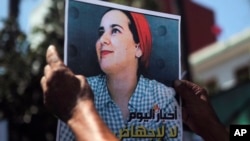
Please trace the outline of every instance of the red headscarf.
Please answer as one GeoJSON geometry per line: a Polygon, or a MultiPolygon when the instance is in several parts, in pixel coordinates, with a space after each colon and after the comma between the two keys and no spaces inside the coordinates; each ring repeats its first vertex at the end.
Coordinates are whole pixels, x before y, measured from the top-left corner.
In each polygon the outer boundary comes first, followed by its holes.
{"type": "Polygon", "coordinates": [[[149,25],[146,18],[145,18],[143,14],[136,13],[132,12],[130,12],[131,15],[135,23],[135,24],[139,38],[140,47],[142,51],[141,63],[143,64],[145,68],[147,68],[149,64],[149,62],[152,46],[152,38],[149,25]]]}

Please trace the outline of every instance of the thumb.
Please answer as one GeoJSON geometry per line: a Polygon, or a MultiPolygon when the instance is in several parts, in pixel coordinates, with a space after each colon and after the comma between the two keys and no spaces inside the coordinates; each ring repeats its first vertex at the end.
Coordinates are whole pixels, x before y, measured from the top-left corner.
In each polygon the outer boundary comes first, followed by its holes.
{"type": "Polygon", "coordinates": [[[179,96],[180,94],[180,97],[184,100],[185,100],[189,99],[193,97],[192,92],[189,88],[185,82],[186,81],[179,80],[175,80],[174,83],[174,88],[176,91],[179,96]]]}
{"type": "Polygon", "coordinates": [[[52,67],[52,68],[63,64],[62,60],[60,58],[55,46],[51,45],[50,45],[47,50],[46,55],[46,60],[49,66],[52,67]]]}

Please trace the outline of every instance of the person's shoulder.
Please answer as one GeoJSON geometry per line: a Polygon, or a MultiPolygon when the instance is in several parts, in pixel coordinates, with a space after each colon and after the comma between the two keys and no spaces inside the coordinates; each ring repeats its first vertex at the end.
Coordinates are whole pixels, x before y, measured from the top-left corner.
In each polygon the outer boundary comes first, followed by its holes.
{"type": "Polygon", "coordinates": [[[106,79],[105,75],[100,75],[102,74],[94,76],[88,77],[87,76],[87,81],[92,89],[92,90],[97,88],[97,87],[101,86],[105,84],[105,79],[106,79]]]}
{"type": "Polygon", "coordinates": [[[166,85],[154,79],[150,79],[143,76],[141,76],[141,80],[144,82],[148,83],[151,87],[157,88],[161,88],[165,89],[174,90],[173,88],[166,85]]]}
{"type": "Polygon", "coordinates": [[[175,90],[171,87],[167,86],[164,84],[154,79],[145,78],[144,76],[143,80],[147,85],[146,92],[147,90],[147,95],[152,98],[154,102],[158,104],[159,106],[164,107],[174,104],[175,105],[177,103],[176,94],[175,90]]]}
{"type": "Polygon", "coordinates": [[[100,81],[105,79],[105,76],[100,74],[101,75],[91,76],[86,78],[88,82],[89,83],[93,83],[100,82],[100,81]]]}
{"type": "Polygon", "coordinates": [[[143,81],[147,82],[150,89],[152,89],[155,95],[160,96],[166,96],[164,95],[171,96],[169,97],[175,96],[175,90],[171,87],[167,86],[164,84],[154,79],[150,79],[148,78],[142,77],[143,81]]]}

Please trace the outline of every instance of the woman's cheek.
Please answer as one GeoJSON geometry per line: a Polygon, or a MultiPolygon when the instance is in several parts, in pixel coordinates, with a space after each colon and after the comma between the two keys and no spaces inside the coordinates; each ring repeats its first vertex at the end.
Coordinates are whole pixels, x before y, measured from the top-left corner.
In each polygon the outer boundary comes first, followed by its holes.
{"type": "Polygon", "coordinates": [[[99,41],[97,41],[96,44],[96,52],[99,58],[101,47],[101,45],[99,41]]]}

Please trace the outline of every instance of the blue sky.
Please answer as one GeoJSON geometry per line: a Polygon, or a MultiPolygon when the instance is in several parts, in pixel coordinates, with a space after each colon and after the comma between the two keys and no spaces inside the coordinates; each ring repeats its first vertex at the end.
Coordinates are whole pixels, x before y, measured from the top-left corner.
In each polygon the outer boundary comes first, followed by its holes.
{"type": "MultiPolygon", "coordinates": [[[[29,18],[32,12],[42,1],[43,0],[19,0],[21,1],[20,5],[19,22],[21,30],[27,33],[30,31],[29,28],[29,18]]],[[[10,0],[1,0],[0,11],[0,17],[1,21],[2,19],[7,17],[8,15],[8,1],[10,0]]],[[[0,22],[0,29],[1,29],[3,25],[2,26],[2,22],[0,22]]]]}
{"type": "Polygon", "coordinates": [[[29,18],[32,12],[32,10],[33,12],[35,8],[39,6],[38,5],[43,1],[41,0],[19,0],[21,1],[20,10],[20,15],[19,20],[20,22],[21,30],[25,31],[26,33],[30,31],[29,26],[29,18]]]}
{"type": "Polygon", "coordinates": [[[5,18],[7,15],[8,5],[7,4],[7,0],[3,0],[1,1],[0,10],[0,30],[2,27],[2,22],[1,22],[3,18],[5,18]]]}
{"type": "MultiPolygon", "coordinates": [[[[250,1],[248,0],[196,0],[192,0],[195,2],[211,9],[215,12],[215,19],[216,23],[222,30],[221,34],[217,37],[220,42],[221,40],[225,40],[249,27],[250,29],[250,1]]],[[[29,26],[29,17],[31,12],[43,1],[41,0],[21,0],[20,14],[19,19],[21,30],[27,33],[30,31],[29,26]]],[[[8,9],[8,0],[1,0],[0,11],[0,19],[5,18],[7,17],[8,9]]],[[[0,30],[2,27],[2,23],[0,23],[0,30]]]]}

